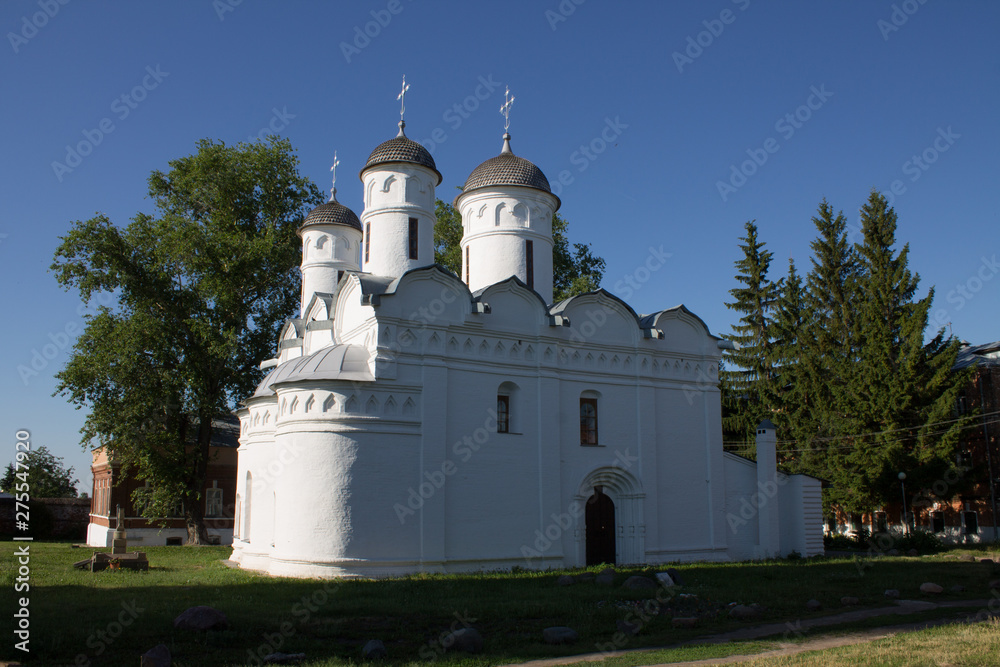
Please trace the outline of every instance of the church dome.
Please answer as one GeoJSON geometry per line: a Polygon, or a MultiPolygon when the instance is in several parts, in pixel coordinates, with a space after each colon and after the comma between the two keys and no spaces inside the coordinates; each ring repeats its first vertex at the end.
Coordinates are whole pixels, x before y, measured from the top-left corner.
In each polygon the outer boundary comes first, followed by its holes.
{"type": "Polygon", "coordinates": [[[513,154],[509,146],[510,135],[505,133],[503,150],[498,156],[488,159],[473,170],[463,187],[463,194],[481,188],[499,186],[521,186],[536,189],[551,194],[551,189],[547,178],[539,168],[529,161],[513,154]]]}
{"type": "Polygon", "coordinates": [[[364,172],[379,165],[391,163],[408,163],[415,164],[431,169],[437,176],[439,185],[443,179],[441,175],[436,168],[435,162],[429,151],[420,144],[406,137],[404,133],[405,122],[400,121],[400,129],[397,136],[380,144],[373,150],[360,174],[363,178],[364,172]]]}
{"type": "Polygon", "coordinates": [[[300,230],[313,226],[326,225],[338,225],[350,227],[362,232],[362,226],[357,215],[352,210],[338,202],[334,197],[328,202],[318,206],[308,213],[302,225],[300,230]]]}

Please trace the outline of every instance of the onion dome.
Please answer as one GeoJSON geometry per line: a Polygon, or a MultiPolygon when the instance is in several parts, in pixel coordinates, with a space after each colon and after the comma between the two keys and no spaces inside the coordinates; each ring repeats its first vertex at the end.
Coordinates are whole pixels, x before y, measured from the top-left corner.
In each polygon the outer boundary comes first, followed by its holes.
{"type": "Polygon", "coordinates": [[[371,153],[365,166],[358,175],[363,179],[364,172],[379,165],[393,163],[405,163],[416,164],[430,169],[436,174],[438,186],[443,179],[437,169],[433,158],[427,150],[420,144],[406,137],[404,131],[405,121],[400,120],[399,125],[399,132],[397,136],[378,145],[371,153]]]}
{"type": "Polygon", "coordinates": [[[510,147],[510,134],[505,132],[502,151],[498,156],[488,159],[473,170],[463,187],[463,194],[481,188],[499,186],[523,186],[543,191],[551,194],[551,190],[548,180],[540,169],[529,161],[513,154],[510,147]]]}
{"type": "Polygon", "coordinates": [[[330,201],[315,208],[307,214],[299,230],[300,235],[303,230],[311,226],[328,225],[339,225],[353,228],[360,232],[364,231],[358,217],[352,210],[338,202],[335,197],[336,190],[334,189],[331,194],[330,201]]]}

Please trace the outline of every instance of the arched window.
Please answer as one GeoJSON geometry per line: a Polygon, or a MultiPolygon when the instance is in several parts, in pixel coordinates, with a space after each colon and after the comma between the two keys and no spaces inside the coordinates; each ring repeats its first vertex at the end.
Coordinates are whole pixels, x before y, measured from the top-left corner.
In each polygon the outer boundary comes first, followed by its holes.
{"type": "Polygon", "coordinates": [[[243,529],[241,535],[245,541],[250,542],[250,526],[251,510],[252,488],[252,474],[248,471],[246,475],[245,496],[245,505],[243,515],[243,529]]]}
{"type": "Polygon", "coordinates": [[[589,391],[583,393],[580,398],[579,408],[580,416],[580,445],[598,445],[598,393],[589,391]]]}
{"type": "Polygon", "coordinates": [[[497,406],[496,410],[497,428],[497,433],[520,433],[519,427],[521,418],[518,401],[520,390],[518,385],[512,382],[503,382],[497,390],[497,406]]]}

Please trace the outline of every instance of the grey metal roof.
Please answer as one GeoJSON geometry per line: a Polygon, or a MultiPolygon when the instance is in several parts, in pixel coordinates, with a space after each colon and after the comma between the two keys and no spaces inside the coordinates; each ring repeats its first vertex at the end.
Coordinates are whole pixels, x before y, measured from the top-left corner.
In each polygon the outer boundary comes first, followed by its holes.
{"type": "Polygon", "coordinates": [[[953,370],[963,369],[974,365],[985,366],[1000,366],[1000,341],[975,346],[966,344],[959,351],[953,370]]]}
{"type": "Polygon", "coordinates": [[[323,225],[340,225],[350,227],[362,232],[362,227],[357,215],[349,208],[332,199],[332,200],[315,208],[309,212],[299,230],[312,226],[323,225]]]}
{"type": "Polygon", "coordinates": [[[407,138],[402,130],[406,123],[400,121],[400,133],[395,137],[380,144],[371,153],[365,166],[358,175],[363,179],[364,172],[378,165],[389,163],[406,163],[417,164],[431,169],[437,176],[439,185],[443,180],[429,151],[420,144],[407,138]]]}
{"type": "Polygon", "coordinates": [[[278,366],[270,372],[258,386],[252,398],[275,395],[273,385],[280,383],[313,380],[375,381],[368,364],[369,356],[368,350],[363,346],[351,344],[337,344],[320,350],[309,355],[290,360],[278,366]]]}

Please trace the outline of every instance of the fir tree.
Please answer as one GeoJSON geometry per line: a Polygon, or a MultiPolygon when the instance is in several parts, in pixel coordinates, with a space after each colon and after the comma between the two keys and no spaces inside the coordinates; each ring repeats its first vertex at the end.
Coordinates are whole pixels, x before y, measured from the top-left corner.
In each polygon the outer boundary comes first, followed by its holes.
{"type": "Polygon", "coordinates": [[[744,257],[734,263],[738,271],[735,279],[743,285],[729,291],[735,301],[724,305],[742,315],[727,338],[736,345],[736,350],[727,350],[725,356],[727,369],[721,373],[726,403],[723,407],[723,429],[729,438],[750,443],[757,424],[766,417],[770,418],[775,396],[775,379],[772,348],[772,322],[773,310],[779,294],[779,286],[768,279],[767,275],[773,253],[764,249],[765,243],[758,240],[758,230],[754,221],[745,222],[746,236],[741,238],[744,257]]]}

